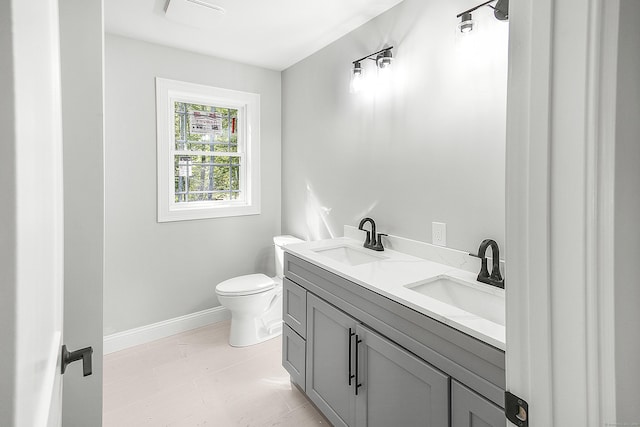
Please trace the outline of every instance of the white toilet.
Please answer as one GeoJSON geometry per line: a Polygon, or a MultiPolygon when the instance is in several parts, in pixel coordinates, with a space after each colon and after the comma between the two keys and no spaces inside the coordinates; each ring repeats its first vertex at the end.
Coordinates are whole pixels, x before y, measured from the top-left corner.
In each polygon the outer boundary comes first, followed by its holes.
{"type": "Polygon", "coordinates": [[[303,242],[303,240],[287,235],[274,237],[276,277],[271,278],[263,274],[254,274],[239,276],[219,283],[216,287],[216,293],[220,304],[230,310],[232,316],[229,342],[231,346],[240,347],[256,344],[280,335],[282,331],[282,290],[284,246],[287,244],[303,242]]]}

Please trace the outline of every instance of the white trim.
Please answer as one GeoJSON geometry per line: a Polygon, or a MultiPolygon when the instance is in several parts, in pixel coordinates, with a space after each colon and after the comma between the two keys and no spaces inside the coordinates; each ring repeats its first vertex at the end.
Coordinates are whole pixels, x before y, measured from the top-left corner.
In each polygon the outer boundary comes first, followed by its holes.
{"type": "Polygon", "coordinates": [[[549,206],[549,166],[551,35],[553,0],[529,0],[510,3],[508,96],[507,105],[506,186],[506,260],[509,266],[506,277],[506,389],[530,402],[530,417],[535,426],[553,426],[553,409],[551,355],[550,277],[549,206]]]}
{"type": "Polygon", "coordinates": [[[613,209],[616,67],[617,35],[616,5],[600,0],[589,0],[587,6],[578,0],[528,0],[511,3],[510,32],[507,144],[507,241],[509,268],[507,280],[507,390],[528,401],[531,427],[573,425],[596,427],[615,420],[615,395],[613,275],[613,209]]]}
{"type": "Polygon", "coordinates": [[[221,306],[216,307],[148,325],[105,336],[104,341],[103,354],[108,354],[128,348],[147,343],[162,338],[193,329],[230,319],[231,315],[227,309],[221,306]]]}
{"type": "Polygon", "coordinates": [[[616,394],[615,379],[615,340],[614,273],[614,234],[615,133],[617,76],[618,26],[619,0],[607,0],[606,7],[602,0],[589,0],[589,35],[587,72],[586,167],[586,282],[586,315],[587,400],[589,425],[594,427],[616,422],[615,405],[616,394]]]}
{"type": "Polygon", "coordinates": [[[600,266],[597,272],[599,322],[598,326],[599,350],[599,367],[600,397],[599,408],[601,425],[617,423],[616,404],[615,321],[615,280],[614,245],[615,229],[614,224],[615,194],[614,190],[615,180],[615,156],[618,55],[618,45],[620,0],[607,0],[606,6],[601,2],[601,38],[599,70],[600,74],[599,111],[595,111],[598,125],[597,165],[598,169],[596,179],[598,197],[595,208],[597,217],[596,230],[597,260],[600,266]]]}
{"type": "MultiPolygon", "coordinates": [[[[157,222],[164,222],[260,214],[260,102],[260,94],[238,91],[167,79],[156,77],[157,161],[157,222]],[[173,169],[174,156],[181,152],[175,150],[173,133],[174,102],[176,100],[228,107],[237,109],[239,122],[238,133],[238,154],[233,154],[241,158],[240,171],[240,188],[242,200],[226,202],[217,201],[176,204],[174,194],[175,190],[173,169]]],[[[222,152],[212,152],[207,155],[227,155],[222,152]]]]}

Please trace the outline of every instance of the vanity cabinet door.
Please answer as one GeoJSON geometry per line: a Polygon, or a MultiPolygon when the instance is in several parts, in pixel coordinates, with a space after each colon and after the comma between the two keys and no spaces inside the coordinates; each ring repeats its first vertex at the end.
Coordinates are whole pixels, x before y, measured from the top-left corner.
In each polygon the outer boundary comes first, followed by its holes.
{"type": "Polygon", "coordinates": [[[303,338],[306,338],[306,299],[307,291],[287,278],[285,278],[283,285],[283,320],[288,325],[299,335],[303,338]]]}
{"type": "Polygon", "coordinates": [[[451,392],[452,398],[452,427],[504,427],[506,422],[503,409],[454,380],[452,380],[452,388],[451,392]]]}
{"type": "Polygon", "coordinates": [[[360,385],[356,402],[356,427],[385,427],[392,426],[415,427],[449,427],[449,376],[443,373],[407,351],[378,334],[359,324],[355,330],[359,341],[358,346],[358,378],[360,385]]]}
{"type": "Polygon", "coordinates": [[[356,321],[352,318],[326,302],[309,293],[307,297],[307,355],[306,378],[306,394],[335,427],[355,426],[355,398],[353,380],[349,378],[354,369],[353,356],[355,337],[356,321]]]}

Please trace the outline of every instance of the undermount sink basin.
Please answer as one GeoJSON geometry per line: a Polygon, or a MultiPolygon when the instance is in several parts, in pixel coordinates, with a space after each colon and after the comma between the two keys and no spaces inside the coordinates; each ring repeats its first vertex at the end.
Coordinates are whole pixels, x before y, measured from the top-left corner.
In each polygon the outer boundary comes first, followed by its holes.
{"type": "Polygon", "coordinates": [[[320,255],[325,256],[339,262],[352,266],[378,261],[386,258],[386,257],[372,253],[367,253],[373,251],[366,249],[356,249],[350,246],[343,245],[335,247],[314,249],[313,251],[320,255]]]}
{"type": "Polygon", "coordinates": [[[430,297],[500,325],[505,326],[505,304],[504,291],[497,289],[494,291],[482,288],[486,285],[475,285],[461,281],[445,276],[438,276],[426,282],[406,286],[407,288],[426,296],[430,297]]]}

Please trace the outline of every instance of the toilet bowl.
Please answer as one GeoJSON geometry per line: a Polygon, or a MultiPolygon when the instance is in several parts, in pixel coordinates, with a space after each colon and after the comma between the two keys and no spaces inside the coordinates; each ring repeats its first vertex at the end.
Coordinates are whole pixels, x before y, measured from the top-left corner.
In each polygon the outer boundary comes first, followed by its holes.
{"type": "Polygon", "coordinates": [[[269,277],[263,274],[252,274],[235,277],[219,283],[216,287],[216,293],[220,304],[231,312],[231,323],[229,339],[230,345],[236,347],[244,347],[265,341],[281,334],[282,330],[282,288],[284,248],[286,244],[303,242],[299,239],[289,235],[274,237],[276,273],[276,277],[269,277]]]}

